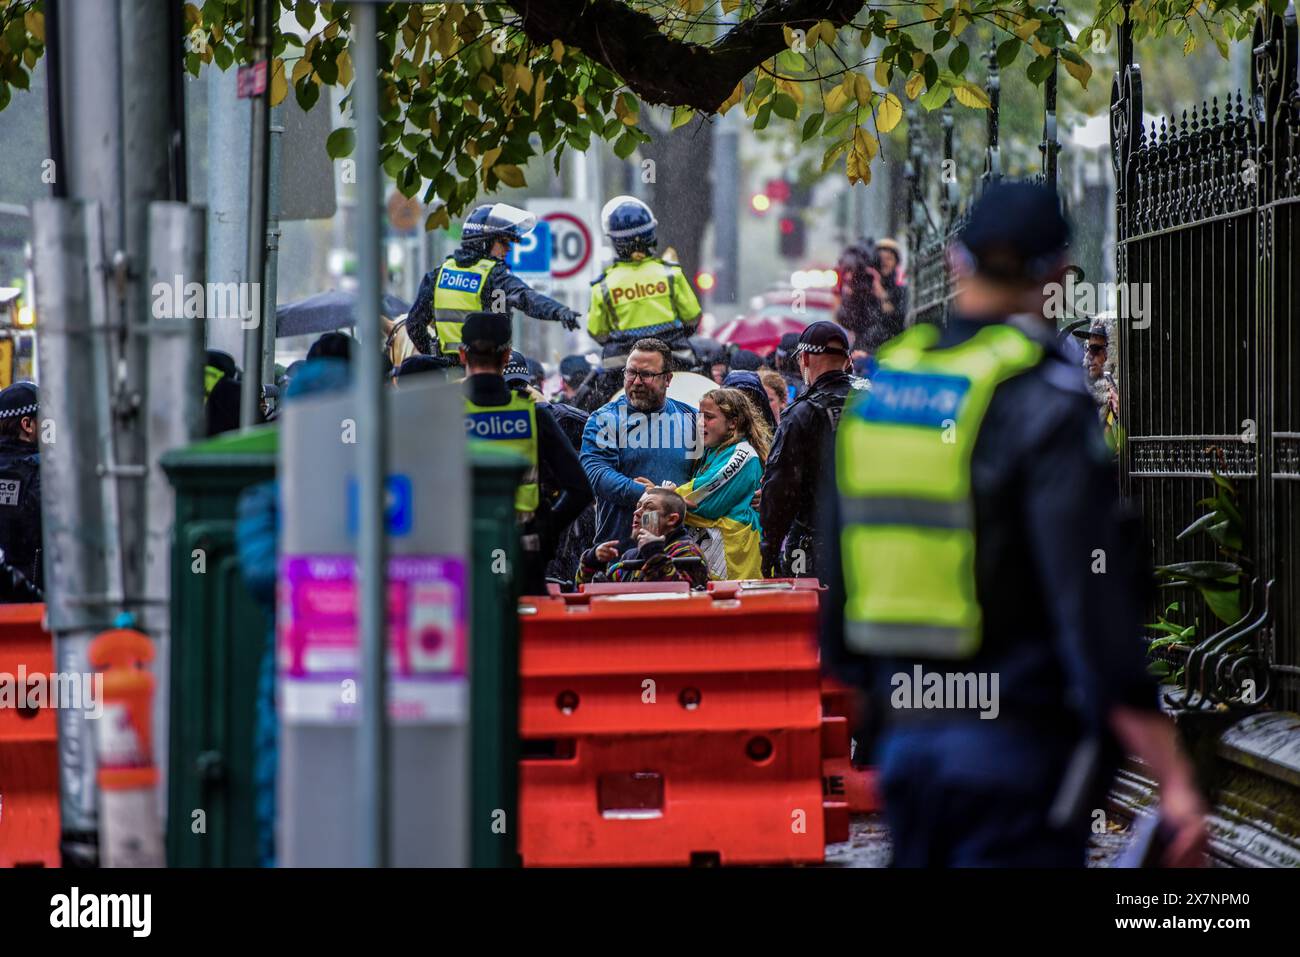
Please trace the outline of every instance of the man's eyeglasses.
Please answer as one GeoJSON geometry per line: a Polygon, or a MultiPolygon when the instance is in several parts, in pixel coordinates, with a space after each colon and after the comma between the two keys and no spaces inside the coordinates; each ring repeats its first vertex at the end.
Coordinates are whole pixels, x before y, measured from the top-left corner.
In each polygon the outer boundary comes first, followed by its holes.
{"type": "Polygon", "coordinates": [[[650,372],[628,369],[624,369],[624,378],[628,381],[638,381],[648,383],[653,382],[654,380],[667,374],[666,372],[650,372]]]}
{"type": "Polygon", "coordinates": [[[1107,349],[1106,345],[1094,344],[1088,344],[1087,349],[1088,353],[1093,355],[1105,353],[1107,349]]]}

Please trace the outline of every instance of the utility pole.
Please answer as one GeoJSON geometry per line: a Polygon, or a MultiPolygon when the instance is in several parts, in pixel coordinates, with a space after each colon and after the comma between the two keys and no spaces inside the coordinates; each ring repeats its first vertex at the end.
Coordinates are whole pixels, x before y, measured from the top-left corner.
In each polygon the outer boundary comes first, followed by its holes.
{"type": "Polygon", "coordinates": [[[263,328],[262,345],[262,382],[275,382],[275,357],[277,326],[277,314],[278,251],[281,232],[280,214],[281,210],[282,150],[284,128],[283,105],[272,109],[269,145],[267,225],[265,234],[266,254],[262,291],[261,324],[263,328]]]}
{"type": "Polygon", "coordinates": [[[355,322],[360,344],[353,359],[358,431],[358,588],[361,664],[361,708],[358,773],[360,860],[366,867],[386,867],[390,857],[390,762],[387,717],[387,534],[385,517],[386,425],[380,347],[382,340],[379,309],[384,262],[381,240],[381,192],[379,159],[379,48],[375,5],[361,2],[352,5],[352,58],[356,68],[352,104],[356,136],[357,180],[356,184],[358,291],[355,322]]]}
{"type": "MultiPolygon", "coordinates": [[[[260,85],[251,96],[250,179],[248,217],[246,274],[250,282],[262,283],[265,273],[267,230],[267,162],[269,131],[270,60],[271,37],[274,27],[271,0],[256,0],[254,8],[253,43],[252,70],[260,85]]],[[[264,316],[260,315],[244,332],[243,371],[240,423],[245,429],[258,421],[263,367],[262,343],[264,316]]],[[[262,303],[260,295],[249,297],[249,301],[256,301],[258,312],[262,313],[262,303]]]]}
{"type": "MultiPolygon", "coordinates": [[[[90,673],[87,645],[123,612],[134,612],[157,638],[165,662],[167,598],[151,586],[150,568],[166,560],[165,533],[162,557],[149,553],[156,526],[149,518],[148,370],[151,303],[147,277],[151,203],[168,199],[172,149],[169,63],[180,54],[179,38],[168,36],[167,4],[159,0],[107,0],[77,7],[76,16],[59,17],[50,41],[57,47],[59,101],[50,118],[59,126],[53,139],[65,144],[65,168],[55,171],[66,199],[40,200],[34,220],[34,272],[42,317],[41,412],[54,431],[42,437],[42,501],[47,569],[47,611],[59,672],[90,673]]],[[[95,864],[99,831],[93,727],[81,711],[59,709],[60,795],[64,863],[95,864]]],[[[182,414],[170,395],[155,395],[164,416],[182,414]]]]}
{"type": "MultiPolygon", "coordinates": [[[[734,307],[739,297],[739,226],[738,197],[740,189],[739,147],[740,131],[740,114],[733,108],[714,122],[714,134],[712,178],[712,207],[714,256],[717,266],[712,300],[715,304],[734,307]]],[[[739,22],[734,11],[724,16],[718,27],[719,37],[723,36],[739,22]]]]}

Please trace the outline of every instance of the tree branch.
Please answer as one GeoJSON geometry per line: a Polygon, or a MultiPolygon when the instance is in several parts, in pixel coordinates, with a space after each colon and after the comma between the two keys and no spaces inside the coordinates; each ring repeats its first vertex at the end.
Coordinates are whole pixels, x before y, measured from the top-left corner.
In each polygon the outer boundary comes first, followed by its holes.
{"type": "Polygon", "coordinates": [[[556,38],[614,71],[642,101],[670,106],[687,106],[711,114],[729,97],[738,83],[760,64],[787,48],[783,27],[806,30],[822,19],[839,26],[849,23],[868,0],[771,0],[753,17],[734,27],[716,43],[707,46],[664,35],[655,16],[635,10],[620,0],[506,0],[520,16],[525,33],[535,42],[546,45],[556,38]]]}

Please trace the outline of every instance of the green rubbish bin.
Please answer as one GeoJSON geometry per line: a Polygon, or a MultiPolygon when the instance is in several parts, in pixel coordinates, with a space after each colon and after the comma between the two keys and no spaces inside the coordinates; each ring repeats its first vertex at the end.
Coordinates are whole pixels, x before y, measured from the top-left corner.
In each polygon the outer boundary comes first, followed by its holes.
{"type": "Polygon", "coordinates": [[[256,696],[263,643],[270,625],[265,612],[246,591],[239,568],[234,538],[237,499],[247,487],[274,479],[279,435],[276,426],[268,425],[203,441],[165,454],[160,461],[174,488],[176,505],[172,561],[167,859],[169,866],[257,866],[257,844],[253,772],[256,696]]]}
{"type": "Polygon", "coordinates": [[[518,867],[518,740],[519,706],[518,577],[514,574],[519,558],[519,539],[513,499],[528,463],[520,456],[486,448],[471,455],[472,489],[470,648],[469,657],[471,707],[471,862],[474,867],[518,867]]]}

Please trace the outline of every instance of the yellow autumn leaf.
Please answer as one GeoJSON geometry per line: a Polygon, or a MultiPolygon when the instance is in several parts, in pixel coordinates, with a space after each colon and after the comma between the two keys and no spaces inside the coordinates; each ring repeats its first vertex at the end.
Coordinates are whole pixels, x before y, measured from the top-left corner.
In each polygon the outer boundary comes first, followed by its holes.
{"type": "Polygon", "coordinates": [[[1024,18],[1016,26],[1013,31],[1017,37],[1023,41],[1027,41],[1029,37],[1036,33],[1043,22],[1035,18],[1024,18]]]}
{"type": "Polygon", "coordinates": [[[900,100],[892,92],[884,93],[884,96],[877,109],[876,122],[878,132],[887,133],[894,129],[901,120],[903,115],[903,108],[900,100]]]}
{"type": "Polygon", "coordinates": [[[877,63],[875,68],[874,75],[877,85],[881,87],[887,86],[889,82],[889,64],[882,58],[877,63]]]}
{"type": "Polygon", "coordinates": [[[285,65],[283,59],[277,57],[273,59],[271,73],[270,96],[269,103],[271,107],[279,105],[286,97],[288,89],[285,73],[285,65]]]}
{"type": "Polygon", "coordinates": [[[959,37],[961,34],[971,22],[970,17],[965,14],[960,8],[954,8],[950,23],[950,30],[953,37],[959,37]]]}
{"type": "Polygon", "coordinates": [[[854,150],[862,152],[866,156],[869,161],[875,157],[879,150],[879,144],[876,138],[863,128],[859,127],[855,132],[854,137],[854,150]]]}
{"type": "Polygon", "coordinates": [[[837,37],[837,29],[835,25],[828,20],[822,20],[819,25],[820,36],[824,43],[828,45],[833,45],[837,37]]]}
{"type": "Polygon", "coordinates": [[[914,51],[912,55],[912,68],[916,70],[921,69],[925,61],[925,54],[919,51],[914,51]]]}
{"type": "Polygon", "coordinates": [[[534,100],[533,119],[536,120],[539,116],[543,105],[546,82],[546,76],[543,74],[539,74],[534,90],[534,100]]]}
{"type": "Polygon", "coordinates": [[[501,164],[494,167],[492,171],[501,182],[507,186],[514,188],[522,188],[526,186],[525,176],[518,166],[509,164],[501,164]]]}
{"type": "Polygon", "coordinates": [[[865,106],[870,103],[872,90],[869,80],[863,74],[854,74],[854,95],[859,105],[865,106]]]}
{"type": "Polygon", "coordinates": [[[552,58],[557,63],[562,61],[565,53],[565,45],[558,39],[554,39],[551,44],[552,58]]]}
{"type": "Polygon", "coordinates": [[[24,15],[24,24],[28,32],[43,44],[45,41],[45,30],[44,15],[40,11],[28,10],[24,15]]]}
{"type": "Polygon", "coordinates": [[[924,87],[924,78],[922,74],[916,72],[907,82],[905,86],[905,92],[909,99],[915,100],[924,87]]]}
{"type": "Polygon", "coordinates": [[[1188,35],[1183,44],[1183,52],[1184,56],[1188,55],[1196,48],[1197,42],[1195,34],[1189,30],[1188,35]]]}
{"type": "Polygon", "coordinates": [[[1086,62],[1076,63],[1063,58],[1062,62],[1067,72],[1077,80],[1085,90],[1093,72],[1091,65],[1086,62]]]}
{"type": "Polygon", "coordinates": [[[824,99],[826,112],[831,114],[840,112],[848,102],[848,96],[845,92],[842,85],[837,85],[826,94],[824,99]]]}
{"type": "Polygon", "coordinates": [[[340,84],[345,87],[351,84],[353,77],[353,67],[349,52],[345,49],[339,55],[336,62],[338,73],[338,79],[340,84]]]}
{"type": "Polygon", "coordinates": [[[526,66],[522,64],[516,64],[514,70],[519,87],[525,95],[531,94],[534,81],[534,77],[532,71],[526,66]]]}
{"type": "Polygon", "coordinates": [[[738,82],[731,95],[719,106],[718,111],[719,115],[724,114],[732,107],[741,100],[744,94],[743,82],[738,82]]]}
{"type": "Polygon", "coordinates": [[[484,152],[481,165],[481,173],[485,185],[489,171],[493,168],[502,151],[502,147],[494,147],[484,152]]]}
{"type": "Polygon", "coordinates": [[[789,95],[796,103],[799,108],[802,108],[804,101],[804,94],[801,83],[785,78],[778,78],[776,82],[776,87],[789,95]]]}
{"type": "Polygon", "coordinates": [[[846,171],[850,184],[860,182],[864,184],[870,183],[870,164],[878,149],[878,144],[874,137],[861,128],[855,131],[851,146],[846,157],[846,171]]]}
{"type": "Polygon", "coordinates": [[[974,84],[967,82],[954,87],[953,93],[959,103],[970,108],[986,109],[991,105],[987,92],[974,84]]]}
{"type": "Polygon", "coordinates": [[[425,228],[426,231],[432,231],[436,229],[446,229],[450,227],[450,220],[448,211],[445,205],[430,213],[426,219],[425,228]]]}
{"type": "Polygon", "coordinates": [[[1051,55],[1051,49],[1044,43],[1035,36],[1029,40],[1032,48],[1037,55],[1041,57],[1047,57],[1051,55]]]}
{"type": "Polygon", "coordinates": [[[292,82],[296,85],[299,81],[311,71],[312,67],[310,60],[305,56],[297,61],[291,75],[292,82]]]}
{"type": "Polygon", "coordinates": [[[741,0],[722,0],[721,4],[724,14],[729,14],[739,8],[741,4],[741,0]]]}

